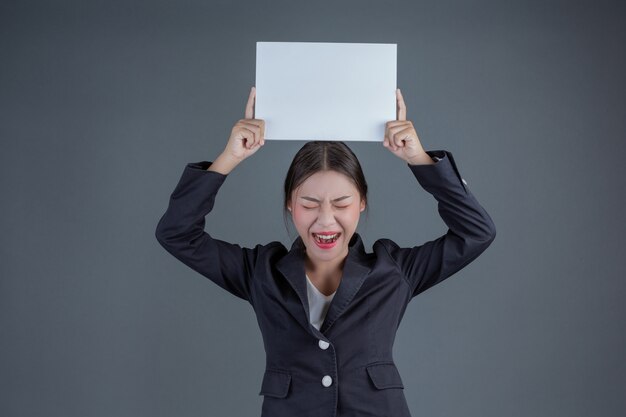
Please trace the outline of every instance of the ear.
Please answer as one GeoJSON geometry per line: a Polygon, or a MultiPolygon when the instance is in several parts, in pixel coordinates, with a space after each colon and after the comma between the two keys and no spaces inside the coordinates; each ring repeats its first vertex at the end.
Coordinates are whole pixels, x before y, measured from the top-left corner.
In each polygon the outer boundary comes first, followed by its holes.
{"type": "Polygon", "coordinates": [[[365,210],[366,204],[365,200],[361,200],[360,207],[360,212],[363,212],[365,210]]]}

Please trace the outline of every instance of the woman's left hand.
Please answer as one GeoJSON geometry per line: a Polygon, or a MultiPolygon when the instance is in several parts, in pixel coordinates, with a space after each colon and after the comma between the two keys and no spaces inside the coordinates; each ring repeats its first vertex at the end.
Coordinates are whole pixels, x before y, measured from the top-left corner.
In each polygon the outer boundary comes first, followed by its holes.
{"type": "Polygon", "coordinates": [[[424,150],[411,121],[406,120],[406,106],[399,88],[396,90],[397,106],[397,120],[386,122],[385,136],[383,144],[388,150],[398,157],[404,160],[409,164],[432,163],[432,159],[424,150]]]}

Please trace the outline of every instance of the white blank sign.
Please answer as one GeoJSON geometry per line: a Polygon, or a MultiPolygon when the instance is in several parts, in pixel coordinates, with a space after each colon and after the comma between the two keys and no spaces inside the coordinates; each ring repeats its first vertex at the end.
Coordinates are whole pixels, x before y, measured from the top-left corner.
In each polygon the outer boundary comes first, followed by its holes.
{"type": "Polygon", "coordinates": [[[265,140],[291,140],[383,141],[386,121],[396,120],[396,90],[397,44],[290,42],[257,42],[256,61],[256,89],[255,118],[265,120],[265,140]]]}

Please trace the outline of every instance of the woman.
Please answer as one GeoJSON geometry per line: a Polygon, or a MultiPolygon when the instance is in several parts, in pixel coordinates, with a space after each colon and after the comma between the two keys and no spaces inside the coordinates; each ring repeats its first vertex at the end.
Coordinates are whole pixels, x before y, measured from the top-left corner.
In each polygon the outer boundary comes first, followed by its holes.
{"type": "Polygon", "coordinates": [[[443,236],[418,246],[403,248],[387,238],[376,240],[372,253],[366,252],[359,234],[355,233],[360,215],[367,205],[367,186],[358,159],[343,142],[308,142],[295,156],[286,176],[284,206],[299,234],[290,250],[277,241],[248,248],[213,238],[204,231],[205,216],[212,210],[216,193],[232,169],[264,145],[264,120],[254,119],[255,87],[249,95],[244,118],[235,124],[225,149],[215,160],[187,164],[180,180],[170,197],[169,205],[156,230],[156,238],[169,253],[235,296],[246,300],[253,306],[263,337],[266,354],[266,366],[259,395],[264,395],[261,417],[365,417],[409,417],[410,413],[403,392],[403,382],[391,356],[395,334],[407,305],[412,298],[455,273],[479,256],[495,239],[495,227],[490,217],[477,201],[460,175],[451,153],[447,151],[424,151],[411,122],[406,120],[406,109],[401,93],[397,90],[397,120],[387,123],[383,146],[406,163],[422,187],[438,200],[438,211],[449,229],[443,236]]]}

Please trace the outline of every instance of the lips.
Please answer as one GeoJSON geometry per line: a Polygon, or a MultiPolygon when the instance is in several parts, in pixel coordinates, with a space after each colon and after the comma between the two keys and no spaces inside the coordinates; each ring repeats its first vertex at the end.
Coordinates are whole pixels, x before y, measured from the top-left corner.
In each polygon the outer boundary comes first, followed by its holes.
{"type": "Polygon", "coordinates": [[[316,232],[312,233],[312,234],[315,240],[319,243],[324,244],[328,244],[336,242],[339,237],[341,236],[341,232],[324,232],[314,233],[316,232]]]}

